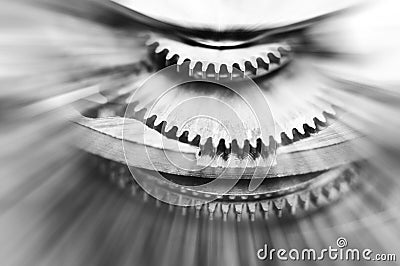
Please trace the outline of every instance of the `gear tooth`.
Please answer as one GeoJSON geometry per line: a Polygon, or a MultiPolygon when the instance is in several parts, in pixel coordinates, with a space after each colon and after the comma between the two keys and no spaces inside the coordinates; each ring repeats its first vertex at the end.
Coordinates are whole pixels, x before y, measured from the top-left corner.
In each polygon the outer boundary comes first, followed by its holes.
{"type": "Polygon", "coordinates": [[[184,63],[185,59],[183,56],[179,56],[178,54],[177,65],[180,66],[184,63]]]}
{"type": "MultiPolygon", "coordinates": [[[[195,132],[189,131],[188,131],[188,139],[189,143],[194,143],[192,142],[196,140],[194,139],[198,136],[195,132]]],[[[199,139],[200,141],[200,138],[199,139]]]]}
{"type": "Polygon", "coordinates": [[[230,150],[232,141],[231,140],[227,140],[223,142],[223,145],[226,151],[227,149],[229,151],[230,150]]]}
{"type": "Polygon", "coordinates": [[[216,80],[219,80],[220,78],[221,64],[215,63],[214,62],[215,77],[216,80]]]}
{"type": "Polygon", "coordinates": [[[308,124],[306,122],[304,125],[303,123],[303,128],[307,135],[314,134],[316,131],[317,130],[308,124]]]}
{"type": "Polygon", "coordinates": [[[166,60],[169,60],[173,58],[175,54],[171,52],[168,52],[166,56],[166,60]]]}
{"type": "Polygon", "coordinates": [[[196,66],[197,62],[192,60],[189,62],[189,70],[193,72],[196,66]]]}
{"type": "Polygon", "coordinates": [[[269,144],[267,148],[266,146],[267,150],[270,149],[276,150],[277,146],[278,146],[278,142],[276,141],[276,137],[272,136],[269,136],[269,144]]]}
{"type": "Polygon", "coordinates": [[[270,61],[269,56],[268,58],[268,53],[262,53],[264,54],[260,57],[264,63],[268,66],[269,66],[271,62],[270,61]]]}
{"type": "Polygon", "coordinates": [[[316,118],[323,123],[327,123],[327,120],[324,114],[321,112],[322,113],[317,113],[315,117],[316,118]]]}
{"type": "Polygon", "coordinates": [[[325,197],[329,199],[330,199],[330,198],[332,195],[331,191],[333,190],[333,185],[334,184],[330,183],[326,185],[321,189],[321,194],[325,197]]]}
{"type": "Polygon", "coordinates": [[[250,141],[250,145],[253,147],[256,147],[257,145],[257,139],[253,139],[255,138],[252,139],[248,141],[250,141]]]}
{"type": "Polygon", "coordinates": [[[176,134],[179,139],[185,132],[187,132],[184,128],[180,127],[178,127],[177,130],[176,134]]]}
{"type": "Polygon", "coordinates": [[[252,202],[248,202],[250,203],[247,203],[247,208],[250,216],[250,220],[253,221],[255,220],[256,207],[256,203],[252,202]]]}
{"type": "Polygon", "coordinates": [[[245,66],[246,61],[242,60],[244,61],[242,61],[238,63],[239,69],[243,72],[247,71],[246,70],[246,64],[245,66]]]}
{"type": "Polygon", "coordinates": [[[230,147],[231,145],[231,152],[236,155],[238,155],[240,151],[240,149],[238,145],[236,140],[234,140],[232,141],[230,147]]]}
{"type": "Polygon", "coordinates": [[[268,67],[268,66],[263,60],[259,55],[256,59],[257,69],[257,75],[261,69],[267,69],[268,67]]]}
{"type": "Polygon", "coordinates": [[[165,122],[165,132],[167,133],[171,131],[174,127],[174,126],[177,127],[171,123],[165,122]]]}
{"type": "Polygon", "coordinates": [[[283,198],[273,199],[273,204],[275,212],[278,217],[282,217],[283,210],[285,205],[285,200],[283,198]]]}
{"type": "Polygon", "coordinates": [[[219,67],[222,67],[222,65],[225,65],[227,69],[228,73],[230,73],[232,78],[233,70],[233,66],[231,65],[227,65],[223,64],[219,67]]]}
{"type": "Polygon", "coordinates": [[[281,54],[278,49],[279,48],[275,47],[271,49],[269,53],[273,55],[275,57],[279,59],[281,58],[281,54]]]}
{"type": "Polygon", "coordinates": [[[296,128],[293,128],[292,131],[293,139],[292,137],[293,142],[297,141],[303,138],[303,136],[304,132],[303,134],[299,132],[300,131],[296,128]]]}
{"type": "Polygon", "coordinates": [[[326,112],[330,115],[334,116],[338,114],[337,113],[333,106],[330,104],[328,104],[325,106],[324,107],[325,112],[326,112]]]}
{"type": "Polygon", "coordinates": [[[310,208],[310,204],[311,196],[310,191],[306,191],[299,194],[299,201],[300,201],[302,206],[305,211],[306,211],[310,208]]]}
{"type": "Polygon", "coordinates": [[[223,216],[223,220],[225,221],[227,220],[228,212],[229,214],[230,204],[226,203],[222,203],[221,205],[221,209],[223,216]]]}
{"type": "Polygon", "coordinates": [[[293,133],[294,133],[293,130],[293,128],[288,128],[285,132],[288,138],[292,141],[295,137],[293,133]]]}
{"type": "Polygon", "coordinates": [[[250,143],[246,140],[247,141],[243,141],[243,147],[242,145],[243,155],[248,155],[250,152],[250,143]]]}
{"type": "Polygon", "coordinates": [[[290,208],[290,211],[293,216],[296,212],[297,207],[298,203],[298,199],[297,195],[292,194],[287,196],[286,197],[287,204],[290,208]]]}
{"type": "Polygon", "coordinates": [[[238,150],[244,150],[246,144],[244,139],[236,139],[236,143],[238,148],[240,149],[238,150]]]}
{"type": "Polygon", "coordinates": [[[193,145],[199,147],[200,145],[200,140],[202,138],[198,135],[197,135],[190,141],[191,145],[193,145]]]}
{"type": "Polygon", "coordinates": [[[203,137],[201,139],[200,137],[200,142],[199,142],[201,146],[203,146],[207,143],[208,139],[209,138],[203,137]]]}
{"type": "Polygon", "coordinates": [[[222,64],[218,63],[214,63],[214,65],[215,73],[219,74],[221,70],[222,64]]]}
{"type": "Polygon", "coordinates": [[[328,124],[330,119],[335,117],[333,116],[335,115],[333,115],[329,113],[328,113],[325,109],[322,113],[324,117],[326,122],[324,123],[328,124]]]}
{"type": "Polygon", "coordinates": [[[166,130],[165,129],[167,123],[164,121],[160,121],[162,122],[157,123],[159,124],[155,123],[156,126],[155,127],[157,130],[158,131],[162,134],[165,135],[166,130]]]}
{"type": "Polygon", "coordinates": [[[327,198],[331,201],[332,201],[338,198],[339,198],[339,192],[338,190],[332,182],[331,185],[330,183],[326,189],[328,193],[329,191],[327,198]]]}
{"type": "Polygon", "coordinates": [[[257,57],[251,57],[250,60],[251,65],[256,69],[258,68],[257,57]]]}
{"type": "Polygon", "coordinates": [[[314,130],[318,129],[317,128],[316,125],[314,121],[314,117],[307,117],[305,120],[305,124],[314,130]]]}
{"type": "Polygon", "coordinates": [[[264,150],[265,151],[270,144],[270,139],[271,141],[270,137],[272,136],[268,136],[266,137],[262,136],[258,139],[260,143],[257,144],[260,145],[261,145],[261,152],[262,154],[264,150]]]}
{"type": "Polygon", "coordinates": [[[201,68],[202,74],[202,78],[205,79],[207,78],[207,70],[209,66],[210,65],[206,62],[201,62],[201,68]]]}
{"type": "Polygon", "coordinates": [[[157,116],[155,115],[153,115],[145,119],[145,122],[148,127],[153,129],[155,127],[157,120],[157,116]]]}
{"type": "Polygon", "coordinates": [[[326,127],[326,123],[322,122],[322,121],[315,117],[313,120],[313,122],[317,131],[319,131],[326,127]]]}
{"type": "Polygon", "coordinates": [[[212,220],[213,220],[215,211],[217,206],[217,203],[213,202],[211,202],[207,204],[207,207],[209,215],[209,219],[212,220]]]}
{"type": "Polygon", "coordinates": [[[200,216],[200,214],[202,210],[203,205],[199,200],[197,203],[196,201],[195,208],[196,218],[199,218],[200,216]]]}
{"type": "Polygon", "coordinates": [[[245,70],[243,74],[246,74],[251,73],[252,75],[256,75],[257,73],[257,67],[252,66],[251,62],[250,61],[246,61],[245,64],[245,70]]]}
{"type": "Polygon", "coordinates": [[[206,62],[201,62],[202,66],[202,71],[205,72],[207,71],[209,66],[210,66],[210,64],[206,62]]]}
{"type": "Polygon", "coordinates": [[[317,187],[317,188],[312,189],[310,193],[310,198],[312,203],[316,206],[318,206],[322,204],[323,198],[322,189],[321,187],[317,187]]]}
{"type": "Polygon", "coordinates": [[[306,132],[303,126],[300,126],[295,129],[299,132],[297,133],[300,133],[301,135],[305,135],[306,133],[306,132]]]}
{"type": "Polygon", "coordinates": [[[261,201],[260,205],[262,210],[264,214],[264,218],[267,219],[271,208],[269,207],[271,206],[270,201],[261,201]]]}
{"type": "Polygon", "coordinates": [[[281,144],[283,145],[287,145],[292,143],[293,137],[294,136],[289,137],[291,136],[288,136],[286,132],[282,132],[281,135],[281,144]]]}
{"type": "Polygon", "coordinates": [[[230,147],[230,143],[232,143],[232,139],[230,135],[226,135],[228,136],[224,136],[223,141],[224,139],[226,149],[228,149],[230,147]]]}
{"type": "Polygon", "coordinates": [[[241,220],[241,219],[243,208],[243,204],[236,204],[234,206],[234,210],[236,215],[236,219],[239,223],[241,220]]]}

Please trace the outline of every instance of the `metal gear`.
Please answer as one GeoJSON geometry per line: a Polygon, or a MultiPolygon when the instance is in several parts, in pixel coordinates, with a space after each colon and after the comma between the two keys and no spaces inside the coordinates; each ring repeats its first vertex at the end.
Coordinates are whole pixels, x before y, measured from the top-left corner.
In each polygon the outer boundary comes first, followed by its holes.
{"type": "Polygon", "coordinates": [[[160,35],[150,33],[146,44],[152,48],[155,54],[163,60],[163,65],[176,64],[178,71],[184,71],[189,73],[189,75],[201,78],[230,79],[236,79],[246,75],[253,77],[261,76],[271,72],[287,64],[290,59],[290,45],[285,41],[273,43],[258,44],[248,47],[236,47],[234,46],[224,49],[200,46],[199,44],[190,44],[160,35]],[[232,72],[234,67],[243,72],[243,76],[232,72]],[[183,69],[182,64],[187,61],[189,61],[188,69],[183,69]]]}
{"type": "MultiPolygon", "coordinates": [[[[329,85],[328,81],[313,68],[302,67],[308,64],[306,60],[299,59],[276,75],[256,82],[268,103],[269,108],[275,121],[276,135],[269,135],[263,131],[254,116],[253,111],[243,99],[241,95],[234,93],[229,89],[212,83],[188,83],[171,89],[159,84],[152,88],[151,96],[147,91],[135,91],[132,97],[125,95],[126,101],[122,103],[123,98],[119,99],[120,103],[125,104],[129,102],[137,103],[131,117],[146,122],[149,127],[157,129],[161,133],[176,139],[186,138],[190,144],[196,137],[200,137],[200,145],[205,145],[208,140],[212,139],[212,146],[216,149],[222,139],[227,149],[234,139],[241,149],[247,140],[253,147],[257,146],[256,142],[260,139],[265,145],[269,145],[272,137],[274,142],[285,144],[307,137],[316,132],[323,126],[327,125],[328,119],[336,116],[336,111],[332,105],[324,100],[323,94],[329,85]],[[202,115],[223,121],[227,114],[220,111],[224,107],[222,103],[226,103],[231,109],[245,117],[249,118],[243,131],[237,132],[236,128],[242,128],[241,121],[234,121],[225,124],[227,132],[233,132],[237,135],[226,136],[223,130],[216,130],[220,127],[202,115]],[[187,122],[194,117],[200,117],[190,122],[187,122]],[[185,102],[191,105],[186,107],[185,102]]],[[[244,87],[239,89],[242,95],[249,94],[248,98],[256,102],[257,95],[252,96],[244,87]]]]}
{"type": "Polygon", "coordinates": [[[362,144],[362,138],[346,126],[339,123],[334,123],[322,131],[307,138],[286,146],[277,146],[275,164],[270,168],[271,158],[267,154],[257,157],[248,156],[251,152],[250,147],[246,147],[240,154],[239,151],[232,151],[227,158],[222,154],[217,154],[213,156],[209,154],[199,154],[201,148],[173,139],[169,139],[135,119],[116,117],[91,119],[83,117],[74,124],[81,137],[76,145],[90,153],[121,163],[140,168],[190,177],[215,178],[223,173],[226,178],[236,178],[239,172],[243,179],[256,178],[270,178],[304,174],[326,170],[359,160],[363,157],[354,147],[362,144]],[[178,167],[184,159],[185,167],[178,167]],[[178,163],[178,165],[172,164],[171,160],[178,163]]]}
{"type": "MultiPolygon", "coordinates": [[[[286,213],[296,214],[308,210],[313,205],[316,209],[335,200],[358,179],[358,167],[353,163],[362,157],[354,147],[360,144],[360,135],[334,118],[347,115],[325,100],[324,95],[332,84],[303,57],[292,52],[288,30],[293,29],[291,23],[286,23],[283,29],[264,28],[256,34],[246,31],[237,34],[238,38],[226,38],[230,33],[224,28],[221,39],[216,40],[216,34],[198,34],[200,29],[179,29],[174,37],[166,30],[161,36],[151,32],[147,45],[153,49],[154,63],[160,63],[158,67],[177,63],[178,71],[173,71],[173,77],[165,77],[159,82],[150,82],[151,86],[146,90],[136,86],[106,96],[108,103],[98,109],[101,115],[92,119],[84,117],[74,125],[82,132],[79,146],[89,152],[104,158],[98,163],[111,178],[132,191],[141,191],[146,199],[149,194],[159,199],[167,199],[167,203],[191,207],[198,215],[205,214],[212,218],[234,216],[239,221],[246,210],[252,219],[271,213],[278,217],[286,213]],[[269,107],[273,115],[276,132],[265,130],[254,117],[253,109],[264,109],[269,107]],[[227,192],[219,193],[217,188],[197,188],[194,184],[208,182],[222,176],[223,182],[241,179],[227,192]],[[261,95],[255,95],[245,83],[246,74],[251,74],[252,82],[260,87],[261,95]],[[224,103],[243,118],[236,121],[220,108],[224,103]],[[204,81],[221,79],[236,85],[238,89],[232,93],[229,86],[204,81]],[[145,179],[140,188],[131,177],[129,170],[145,179]],[[190,76],[201,83],[175,83],[190,76]],[[159,179],[157,174],[168,176],[168,180],[172,179],[172,184],[159,179]],[[229,134],[211,120],[227,122],[223,124],[229,134]],[[265,99],[269,104],[262,105],[257,99],[265,99]],[[217,198],[213,203],[206,199],[211,196],[217,198]],[[112,117],[103,118],[106,109],[112,117]],[[233,71],[237,67],[242,72],[238,75],[233,71]],[[255,191],[252,184],[254,180],[258,182],[255,191]],[[192,99],[198,100],[187,104],[192,99]]],[[[308,17],[299,23],[303,27],[315,17],[308,17]]],[[[265,119],[266,113],[262,113],[260,119],[265,119]]],[[[182,212],[189,211],[184,206],[182,212]]]]}
{"type": "Polygon", "coordinates": [[[216,201],[208,202],[202,199],[213,193],[212,191],[198,191],[195,186],[191,189],[183,188],[177,183],[173,185],[165,183],[154,175],[152,171],[147,171],[135,168],[135,173],[146,177],[145,192],[133,179],[126,165],[107,160],[97,157],[98,164],[102,172],[121,187],[129,191],[134,195],[141,194],[144,199],[148,201],[148,195],[146,191],[151,190],[158,205],[161,202],[156,199],[164,199],[168,202],[175,201],[180,206],[188,205],[188,207],[181,207],[184,213],[193,209],[197,216],[206,214],[210,219],[221,218],[225,220],[230,216],[234,216],[239,222],[243,214],[247,212],[251,220],[256,218],[280,217],[290,215],[300,216],[308,212],[322,207],[339,199],[341,195],[356,187],[358,183],[360,172],[360,166],[351,164],[320,173],[276,179],[269,179],[263,182],[257,190],[251,192],[247,190],[248,182],[240,182],[230,191],[224,195],[220,195],[216,201]]]}
{"type": "MultiPolygon", "coordinates": [[[[109,96],[106,108],[100,107],[101,113],[113,116],[125,116],[124,110],[130,102],[136,103],[132,112],[127,113],[127,117],[137,119],[168,138],[199,147],[198,151],[195,146],[191,152],[195,162],[190,170],[181,172],[170,167],[167,162],[160,163],[163,172],[192,176],[197,174],[192,172],[196,166],[208,166],[212,168],[229,167],[236,169],[232,174],[239,168],[252,168],[263,167],[271,163],[270,153],[274,153],[278,144],[278,167],[272,169],[271,176],[293,175],[325,170],[359,158],[351,148],[351,141],[358,138],[357,134],[339,123],[331,126],[327,119],[335,116],[336,111],[330,103],[324,100],[324,94],[330,85],[328,80],[312,67],[303,67],[310,65],[307,59],[297,58],[291,64],[274,75],[256,80],[262,92],[262,97],[267,99],[275,120],[277,135],[264,132],[253,118],[252,109],[236,94],[228,92],[226,87],[219,87],[212,83],[184,84],[167,91],[169,87],[164,82],[155,84],[148,90],[138,90],[138,86],[130,87],[124,92],[118,91],[117,96],[113,95],[109,96]],[[226,120],[226,115],[221,110],[221,103],[227,103],[244,118],[246,129],[237,131],[242,128],[233,121],[226,124],[228,131],[235,133],[227,137],[219,127],[201,118],[205,114],[209,117],[226,120]],[[202,97],[201,101],[184,108],[176,108],[188,99],[202,97]],[[315,163],[310,161],[317,161],[316,156],[326,158],[315,163]],[[193,117],[201,117],[189,123],[185,123],[193,117]],[[330,128],[325,132],[318,132],[325,128],[330,128]],[[298,141],[300,145],[288,145],[298,141]],[[283,149],[287,144],[289,149],[283,149]]],[[[112,138],[122,138],[114,131],[121,127],[120,121],[116,118],[114,124],[102,125],[104,120],[85,121],[81,124],[91,136],[97,132],[111,134],[112,138]]],[[[254,105],[258,97],[249,93],[247,87],[243,86],[238,90],[248,95],[249,103],[254,105]]],[[[136,139],[132,142],[152,147],[153,143],[148,143],[136,139]]],[[[148,165],[131,162],[133,165],[150,169],[148,165]]],[[[115,159],[112,155],[102,153],[106,158],[115,159]]],[[[156,153],[162,152],[163,146],[159,145],[156,153]]],[[[237,86],[241,81],[234,81],[237,86]]],[[[210,173],[216,173],[214,168],[210,173]]],[[[88,150],[97,154],[95,150],[88,150]]],[[[119,157],[117,161],[123,162],[119,157]]]]}

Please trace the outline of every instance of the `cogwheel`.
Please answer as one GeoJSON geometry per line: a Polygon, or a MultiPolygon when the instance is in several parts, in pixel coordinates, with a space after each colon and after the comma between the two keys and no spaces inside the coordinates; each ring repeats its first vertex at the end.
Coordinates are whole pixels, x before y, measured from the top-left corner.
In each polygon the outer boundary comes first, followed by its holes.
{"type": "Polygon", "coordinates": [[[176,139],[187,139],[188,144],[196,138],[200,138],[198,144],[203,145],[211,141],[215,150],[222,141],[228,149],[234,139],[241,149],[247,141],[255,148],[259,141],[268,146],[272,138],[274,143],[287,144],[299,139],[307,137],[316,132],[328,122],[327,118],[335,116],[336,112],[333,106],[325,101],[323,95],[328,83],[314,68],[306,67],[309,63],[304,59],[298,59],[277,75],[258,81],[257,84],[261,91],[258,95],[251,91],[245,86],[238,88],[239,94],[233,92],[228,88],[212,83],[197,82],[184,84],[171,89],[164,84],[153,84],[151,93],[144,89],[135,92],[132,97],[126,95],[126,101],[121,103],[122,97],[119,103],[125,105],[129,102],[134,102],[133,113],[127,114],[131,117],[145,122],[148,126],[157,130],[166,136],[176,139]],[[253,111],[256,107],[265,110],[265,115],[270,111],[275,124],[275,134],[271,134],[260,127],[259,121],[260,117],[255,117],[253,111]],[[224,112],[224,108],[229,108],[233,110],[243,118],[242,120],[229,120],[228,114],[224,112]],[[269,106],[258,106],[260,97],[264,97],[269,106]],[[220,121],[228,121],[224,124],[225,130],[221,129],[220,121]],[[229,136],[225,132],[233,132],[229,136]],[[242,99],[251,99],[246,102],[242,99]]]}
{"type": "Polygon", "coordinates": [[[187,43],[151,33],[146,44],[154,48],[154,53],[164,61],[163,65],[177,64],[178,71],[188,71],[189,75],[194,77],[205,78],[225,79],[241,78],[245,74],[251,77],[260,76],[271,72],[285,65],[290,60],[290,47],[288,43],[284,41],[275,43],[260,44],[248,47],[234,47],[222,49],[203,46],[187,43]],[[242,71],[243,75],[232,72],[234,67],[242,71]],[[189,61],[188,69],[185,69],[182,65],[185,61],[189,61]]]}
{"type": "MultiPolygon", "coordinates": [[[[144,191],[150,191],[156,198],[156,203],[161,204],[157,199],[163,199],[167,202],[175,202],[184,213],[191,209],[195,211],[197,218],[202,214],[208,215],[210,219],[221,218],[225,220],[233,215],[239,222],[244,213],[248,213],[251,220],[262,217],[266,218],[269,216],[280,217],[288,215],[294,215],[299,216],[327,205],[339,199],[341,195],[347,192],[358,184],[361,167],[356,164],[352,164],[313,174],[265,180],[255,191],[248,191],[248,182],[244,181],[239,182],[232,190],[225,194],[220,196],[214,202],[207,202],[207,197],[214,193],[214,188],[209,191],[197,190],[195,185],[192,189],[183,188],[177,181],[174,185],[160,180],[153,172],[134,168],[135,174],[145,176],[147,181],[143,185],[144,189],[137,184],[132,177],[127,166],[108,160],[99,157],[95,157],[102,172],[121,187],[131,191],[133,195],[141,194],[146,201],[150,196],[144,191]]],[[[187,183],[195,184],[194,180],[186,180],[187,183]]]]}
{"type": "MultiPolygon", "coordinates": [[[[86,151],[114,161],[127,164],[131,166],[166,173],[190,177],[205,178],[216,178],[222,175],[226,178],[235,179],[239,175],[244,179],[283,177],[287,176],[304,174],[326,170],[359,160],[363,157],[355,147],[363,144],[363,138],[358,134],[343,124],[335,122],[319,133],[286,146],[278,146],[276,150],[276,163],[271,166],[268,154],[253,158],[248,156],[244,157],[232,150],[232,153],[213,156],[206,154],[199,155],[201,148],[176,140],[167,138],[156,131],[149,128],[139,121],[134,119],[117,117],[99,118],[93,119],[82,117],[72,125],[81,136],[76,143],[77,147],[86,151]],[[263,162],[267,162],[267,167],[263,166],[263,162]]],[[[243,149],[242,154],[252,155],[252,149],[243,149]]]]}

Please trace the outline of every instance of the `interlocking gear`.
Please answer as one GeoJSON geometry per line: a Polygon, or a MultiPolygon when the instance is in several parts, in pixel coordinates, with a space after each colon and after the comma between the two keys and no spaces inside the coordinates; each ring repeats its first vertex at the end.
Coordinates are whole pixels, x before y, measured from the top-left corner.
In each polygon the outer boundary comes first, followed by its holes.
{"type": "MultiPolygon", "coordinates": [[[[360,171],[360,166],[351,164],[320,173],[266,180],[254,191],[248,191],[248,182],[240,182],[228,193],[224,195],[219,195],[217,201],[207,202],[205,199],[213,194],[213,189],[200,191],[195,186],[191,189],[184,188],[178,183],[172,186],[158,178],[153,172],[135,169],[135,174],[145,175],[147,181],[145,185],[146,191],[151,190],[157,202],[161,199],[170,202],[176,201],[178,206],[188,206],[194,209],[198,217],[205,214],[211,218],[221,217],[225,220],[229,216],[234,215],[238,221],[246,211],[252,220],[260,216],[266,218],[270,216],[280,217],[284,215],[299,215],[327,205],[339,199],[341,195],[358,186],[360,171]]],[[[133,180],[127,166],[97,157],[102,173],[123,188],[131,191],[134,196],[140,194],[147,200],[147,192],[133,180]]],[[[196,183],[196,181],[186,181],[186,183],[196,183]]],[[[187,211],[188,207],[183,209],[187,211]]]]}
{"type": "Polygon", "coordinates": [[[272,138],[274,142],[286,144],[309,136],[328,124],[328,119],[336,116],[336,111],[333,106],[325,101],[323,95],[330,85],[325,84],[324,77],[312,68],[302,67],[307,65],[307,60],[299,59],[281,72],[257,82],[260,93],[251,91],[245,86],[239,85],[238,91],[212,83],[197,82],[184,84],[171,89],[163,84],[155,84],[150,94],[147,90],[134,91],[133,95],[125,95],[128,102],[137,103],[134,109],[135,113],[129,115],[137,119],[146,121],[147,125],[172,138],[185,138],[190,143],[195,137],[200,137],[200,145],[204,145],[211,138],[213,147],[216,149],[222,139],[228,149],[234,139],[241,149],[247,140],[254,148],[258,139],[268,146],[272,138]],[[260,96],[265,98],[265,109],[270,111],[275,122],[276,135],[267,135],[260,126],[259,121],[260,117],[255,117],[254,111],[262,106],[255,106],[259,101],[260,96]],[[234,111],[242,118],[248,118],[244,121],[232,118],[230,122],[224,123],[225,130],[220,129],[219,121],[225,121],[234,111]],[[211,121],[209,117],[216,119],[211,121]],[[228,137],[227,132],[231,133],[228,137]],[[244,128],[240,131],[236,130],[244,128]]]}
{"type": "MultiPolygon", "coordinates": [[[[172,24],[159,18],[147,18],[153,21],[146,26],[161,26],[150,33],[146,44],[150,49],[151,69],[163,70],[166,66],[177,64],[173,78],[167,76],[159,82],[150,83],[151,87],[144,89],[140,80],[135,80],[135,84],[104,96],[108,101],[99,107],[94,119],[83,118],[75,124],[83,132],[80,146],[89,152],[104,158],[99,163],[106,173],[124,187],[128,186],[132,191],[143,190],[146,198],[148,193],[173,205],[192,206],[198,214],[205,213],[211,217],[220,216],[225,219],[233,213],[239,221],[243,212],[248,211],[252,218],[271,212],[279,216],[286,212],[294,214],[300,209],[308,210],[309,206],[321,207],[336,199],[358,179],[358,167],[354,164],[362,157],[353,147],[360,144],[361,137],[338,119],[347,115],[326,99],[325,95],[334,85],[311,64],[307,55],[299,55],[293,46],[302,44],[303,38],[308,38],[300,32],[330,12],[318,12],[322,17],[312,16],[298,20],[293,17],[284,23],[262,23],[258,30],[251,30],[247,27],[229,28],[229,24],[203,30],[199,25],[172,24]],[[215,187],[208,186],[200,188],[195,185],[217,179],[222,175],[224,180],[239,181],[233,187],[222,193],[215,187]],[[254,115],[253,111],[268,107],[274,119],[272,125],[276,132],[260,127],[258,119],[266,119],[267,113],[254,115]],[[250,77],[259,88],[260,94],[254,93],[245,82],[250,77]],[[140,189],[131,176],[127,166],[144,181],[140,189]],[[227,106],[242,119],[236,120],[224,110],[223,106],[227,106]],[[196,83],[173,83],[190,76],[196,83]],[[184,168],[169,159],[174,158],[178,160],[184,157],[184,168]],[[222,80],[237,88],[232,92],[229,87],[217,82],[222,80]],[[168,177],[169,182],[158,178],[161,174],[168,177]],[[217,199],[212,202],[206,199],[212,196],[217,199]],[[251,183],[255,180],[258,186],[254,188],[251,183]]],[[[125,6],[132,7],[124,1],[116,1],[125,6]]]]}
{"type": "Polygon", "coordinates": [[[258,44],[248,47],[233,47],[224,49],[208,47],[187,43],[156,34],[149,34],[149,38],[146,44],[154,49],[155,54],[159,56],[163,60],[165,65],[176,64],[179,71],[188,71],[189,74],[201,78],[230,79],[234,79],[241,78],[244,74],[252,77],[261,76],[274,71],[287,64],[290,59],[290,45],[285,41],[273,43],[258,44]],[[189,61],[188,69],[183,69],[182,64],[187,61],[189,61]],[[243,74],[234,74],[233,67],[243,72],[243,74]]]}

